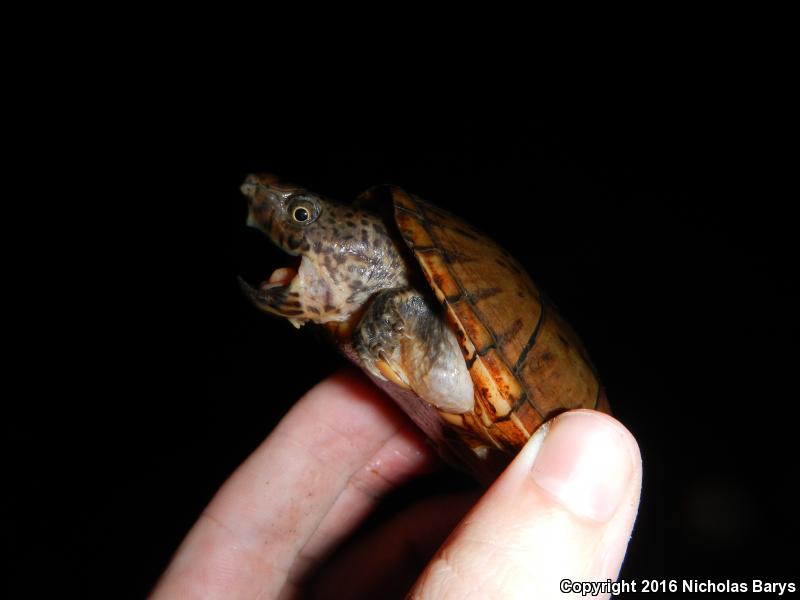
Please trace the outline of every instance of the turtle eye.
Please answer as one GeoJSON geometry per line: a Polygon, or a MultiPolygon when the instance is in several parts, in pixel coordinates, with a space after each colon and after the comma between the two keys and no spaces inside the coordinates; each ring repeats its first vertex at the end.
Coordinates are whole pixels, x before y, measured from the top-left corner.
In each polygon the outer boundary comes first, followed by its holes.
{"type": "Polygon", "coordinates": [[[319,210],[315,202],[307,198],[298,198],[291,201],[288,207],[288,212],[293,222],[300,225],[307,225],[313,222],[319,214],[319,210]]]}

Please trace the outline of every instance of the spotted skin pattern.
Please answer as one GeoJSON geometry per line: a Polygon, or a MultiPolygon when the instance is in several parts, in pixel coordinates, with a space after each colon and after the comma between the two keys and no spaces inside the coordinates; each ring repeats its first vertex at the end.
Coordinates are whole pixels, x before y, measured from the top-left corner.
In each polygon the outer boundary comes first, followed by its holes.
{"type": "Polygon", "coordinates": [[[302,257],[297,275],[288,286],[250,288],[244,284],[246,293],[264,310],[287,318],[297,327],[309,321],[322,324],[334,321],[346,321],[361,310],[369,299],[379,290],[407,286],[409,281],[409,267],[379,217],[367,211],[334,203],[322,197],[268,175],[250,175],[241,188],[249,201],[249,224],[261,230],[278,246],[289,254],[302,257]],[[290,210],[299,208],[307,210],[310,218],[298,223],[290,210]]]}

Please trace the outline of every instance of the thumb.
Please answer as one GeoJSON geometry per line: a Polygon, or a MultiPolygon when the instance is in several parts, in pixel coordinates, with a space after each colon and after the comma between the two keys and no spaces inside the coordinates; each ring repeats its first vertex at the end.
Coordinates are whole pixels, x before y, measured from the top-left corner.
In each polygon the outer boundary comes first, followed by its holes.
{"type": "MultiPolygon", "coordinates": [[[[581,590],[563,582],[604,582],[615,579],[622,563],[637,511],[641,484],[641,460],[638,447],[632,435],[612,417],[591,410],[577,410],[562,414],[549,424],[542,426],[474,508],[462,520],[421,575],[411,593],[412,598],[546,598],[581,597],[581,590]]],[[[609,597],[611,593],[601,593],[599,597],[609,597]]]]}

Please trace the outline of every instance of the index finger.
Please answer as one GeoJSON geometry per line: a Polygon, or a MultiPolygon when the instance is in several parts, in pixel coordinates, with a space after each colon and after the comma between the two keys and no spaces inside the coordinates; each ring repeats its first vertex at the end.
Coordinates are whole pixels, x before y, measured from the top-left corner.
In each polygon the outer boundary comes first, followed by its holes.
{"type": "Polygon", "coordinates": [[[334,375],[314,387],[291,410],[259,448],[228,479],[190,531],[155,590],[153,597],[211,598],[276,597],[288,584],[293,586],[306,567],[355,527],[383,493],[408,477],[430,468],[436,461],[433,452],[407,418],[387,398],[361,376],[349,371],[334,375]]]}

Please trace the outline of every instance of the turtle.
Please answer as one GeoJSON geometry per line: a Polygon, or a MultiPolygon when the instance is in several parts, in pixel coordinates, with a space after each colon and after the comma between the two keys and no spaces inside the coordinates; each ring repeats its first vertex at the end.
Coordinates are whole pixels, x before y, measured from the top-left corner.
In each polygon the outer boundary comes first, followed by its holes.
{"type": "Polygon", "coordinates": [[[394,185],[372,187],[350,204],[341,204],[270,174],[248,175],[240,189],[248,200],[248,224],[261,230],[282,250],[300,260],[297,266],[276,269],[267,281],[255,287],[239,278],[243,291],[259,309],[285,318],[297,328],[309,322],[321,325],[345,355],[395,400],[429,438],[445,461],[487,483],[497,476],[540,425],[561,412],[578,407],[610,412],[608,400],[595,368],[578,336],[521,266],[508,252],[466,221],[394,185]]]}

